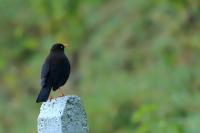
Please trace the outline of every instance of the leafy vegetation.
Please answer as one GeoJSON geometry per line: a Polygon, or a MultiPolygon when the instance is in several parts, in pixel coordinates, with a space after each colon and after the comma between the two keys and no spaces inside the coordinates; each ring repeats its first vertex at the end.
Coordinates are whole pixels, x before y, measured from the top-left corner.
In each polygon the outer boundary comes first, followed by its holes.
{"type": "Polygon", "coordinates": [[[199,21],[200,4],[198,0],[129,0],[111,0],[107,1],[103,0],[42,0],[18,0],[14,1],[0,0],[0,13],[1,17],[0,26],[0,93],[0,132],[12,133],[33,132],[37,131],[36,121],[40,105],[35,103],[36,96],[40,88],[39,81],[41,64],[48,53],[52,44],[56,42],[68,42],[70,45],[66,52],[70,59],[72,67],[72,72],[68,84],[64,87],[67,94],[73,94],[80,95],[84,103],[88,117],[90,129],[90,133],[196,133],[200,132],[200,68],[200,54],[199,21]]]}

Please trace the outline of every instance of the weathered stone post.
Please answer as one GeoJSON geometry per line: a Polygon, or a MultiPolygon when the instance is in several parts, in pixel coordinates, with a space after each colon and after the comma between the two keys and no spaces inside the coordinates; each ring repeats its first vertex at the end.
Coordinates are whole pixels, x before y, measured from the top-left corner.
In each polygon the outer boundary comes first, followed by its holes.
{"type": "Polygon", "coordinates": [[[87,117],[83,106],[81,102],[80,97],[76,96],[63,96],[65,97],[60,97],[43,103],[40,109],[40,113],[38,117],[37,123],[38,129],[38,133],[88,133],[89,131],[87,123],[87,117]]]}

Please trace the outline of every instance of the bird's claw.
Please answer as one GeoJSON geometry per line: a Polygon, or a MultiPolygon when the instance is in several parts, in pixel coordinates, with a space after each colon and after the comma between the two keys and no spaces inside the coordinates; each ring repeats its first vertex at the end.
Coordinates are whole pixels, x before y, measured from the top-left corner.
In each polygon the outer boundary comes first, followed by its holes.
{"type": "Polygon", "coordinates": [[[54,97],[50,95],[49,97],[50,103],[51,101],[53,98],[54,97]]]}
{"type": "Polygon", "coordinates": [[[61,97],[65,96],[64,92],[60,89],[60,93],[59,97],[61,97]]]}

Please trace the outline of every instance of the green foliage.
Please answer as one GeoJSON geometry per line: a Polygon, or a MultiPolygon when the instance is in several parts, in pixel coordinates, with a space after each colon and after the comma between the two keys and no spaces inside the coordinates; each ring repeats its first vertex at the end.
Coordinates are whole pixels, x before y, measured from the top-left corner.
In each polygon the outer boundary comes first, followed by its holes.
{"type": "Polygon", "coordinates": [[[111,0],[107,1],[103,0],[42,0],[22,0],[12,1],[0,0],[0,13],[1,17],[0,26],[0,76],[0,108],[0,132],[36,132],[36,121],[40,105],[35,103],[35,98],[40,88],[39,84],[40,70],[43,61],[49,51],[49,49],[54,42],[68,42],[70,45],[66,52],[70,59],[72,67],[72,71],[70,79],[65,89],[67,94],[78,94],[82,97],[88,116],[89,124],[91,133],[184,133],[196,133],[200,132],[199,124],[200,120],[200,94],[199,90],[200,82],[200,61],[198,60],[200,56],[199,20],[199,2],[196,0],[136,0],[111,0]]]}

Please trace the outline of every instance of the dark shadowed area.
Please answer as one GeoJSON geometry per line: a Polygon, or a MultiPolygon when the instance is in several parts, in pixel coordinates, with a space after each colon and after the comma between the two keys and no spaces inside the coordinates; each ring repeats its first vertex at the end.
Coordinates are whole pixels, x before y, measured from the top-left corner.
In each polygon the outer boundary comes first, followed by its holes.
{"type": "MultiPolygon", "coordinates": [[[[85,0],[0,0],[0,133],[33,133],[37,131],[36,122],[39,111],[40,105],[35,103],[36,97],[40,89],[40,73],[42,64],[52,45],[56,42],[67,42],[69,47],[65,52],[71,62],[72,72],[68,83],[64,86],[64,90],[67,95],[73,94],[78,95],[82,98],[88,117],[90,129],[90,133],[200,133],[200,127],[200,29],[200,0],[85,0]]],[[[55,97],[59,93],[54,93],[55,97]]]]}

